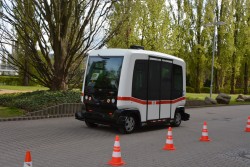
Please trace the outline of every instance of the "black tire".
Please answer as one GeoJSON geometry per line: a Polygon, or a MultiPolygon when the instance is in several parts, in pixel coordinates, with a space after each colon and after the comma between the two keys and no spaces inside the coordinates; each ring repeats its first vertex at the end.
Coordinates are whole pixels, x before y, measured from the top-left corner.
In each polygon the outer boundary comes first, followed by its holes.
{"type": "Polygon", "coordinates": [[[135,130],[136,126],[136,120],[134,116],[129,115],[125,116],[124,126],[123,124],[122,127],[119,128],[119,131],[124,134],[129,134],[133,132],[135,130]]]}
{"type": "Polygon", "coordinates": [[[170,124],[174,127],[179,127],[181,125],[182,117],[180,112],[176,111],[175,114],[175,116],[173,122],[170,124]]]}
{"type": "Polygon", "coordinates": [[[97,124],[88,122],[89,121],[85,120],[85,125],[86,123],[87,127],[94,128],[98,126],[97,124]]]}

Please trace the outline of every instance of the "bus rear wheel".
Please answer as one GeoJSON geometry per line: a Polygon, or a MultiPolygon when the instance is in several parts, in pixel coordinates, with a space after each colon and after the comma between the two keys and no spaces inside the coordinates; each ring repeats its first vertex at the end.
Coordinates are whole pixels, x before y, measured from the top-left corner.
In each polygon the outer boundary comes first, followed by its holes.
{"type": "Polygon", "coordinates": [[[125,115],[124,125],[123,123],[122,127],[119,128],[119,130],[121,133],[128,134],[132,133],[135,129],[136,125],[136,121],[135,117],[128,115],[126,117],[125,115]]]}

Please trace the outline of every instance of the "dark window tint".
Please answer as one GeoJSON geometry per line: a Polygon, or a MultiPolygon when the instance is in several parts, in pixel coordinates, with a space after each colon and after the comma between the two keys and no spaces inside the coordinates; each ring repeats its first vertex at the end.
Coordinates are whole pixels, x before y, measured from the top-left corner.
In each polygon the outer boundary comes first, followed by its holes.
{"type": "Polygon", "coordinates": [[[181,97],[182,97],[183,89],[183,78],[182,67],[178,65],[172,64],[172,62],[170,62],[163,60],[154,60],[150,59],[152,60],[136,60],[135,63],[134,71],[133,75],[132,94],[133,97],[144,100],[147,100],[147,96],[148,96],[148,100],[168,100],[175,99],[181,97]],[[148,90],[148,95],[147,93],[148,90]]]}
{"type": "Polygon", "coordinates": [[[148,100],[159,100],[160,98],[160,88],[161,72],[161,61],[154,60],[150,60],[149,63],[149,72],[148,89],[148,100]]]}
{"type": "Polygon", "coordinates": [[[86,89],[88,93],[93,93],[95,89],[110,89],[116,92],[118,91],[119,82],[121,69],[122,67],[123,57],[118,57],[98,56],[91,56],[89,59],[85,84],[85,89],[86,89]]]}
{"type": "Polygon", "coordinates": [[[148,65],[148,61],[146,60],[136,60],[135,63],[133,76],[132,91],[132,96],[136,98],[146,100],[147,98],[147,79],[148,65]]]}
{"type": "Polygon", "coordinates": [[[174,64],[173,67],[173,78],[172,93],[172,98],[175,99],[176,99],[183,96],[183,74],[182,67],[178,65],[174,64]]]}
{"type": "Polygon", "coordinates": [[[172,79],[171,81],[172,73],[172,63],[167,62],[163,61],[162,60],[162,64],[161,79],[161,99],[164,100],[170,100],[171,94],[171,85],[172,79]]]}

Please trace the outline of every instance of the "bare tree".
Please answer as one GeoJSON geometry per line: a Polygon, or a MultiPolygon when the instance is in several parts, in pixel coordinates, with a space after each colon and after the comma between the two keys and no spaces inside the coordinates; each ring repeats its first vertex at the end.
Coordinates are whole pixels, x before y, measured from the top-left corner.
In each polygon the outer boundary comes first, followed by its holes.
{"type": "MultiPolygon", "coordinates": [[[[111,32],[105,31],[103,30],[107,23],[107,19],[112,12],[112,8],[115,1],[111,0],[28,0],[3,0],[3,8],[2,17],[4,24],[1,28],[1,32],[3,35],[1,40],[2,52],[1,54],[9,54],[10,63],[23,70],[27,69],[26,65],[20,61],[14,55],[16,54],[10,54],[7,46],[24,46],[20,48],[25,48],[25,58],[36,71],[36,73],[32,73],[28,71],[29,75],[43,85],[50,88],[52,90],[64,90],[68,89],[68,85],[75,77],[84,57],[89,50],[102,47],[112,36],[119,28],[119,26],[111,32]],[[31,10],[32,14],[26,11],[31,10]]],[[[121,26],[121,24],[116,25],[121,26]]]]}

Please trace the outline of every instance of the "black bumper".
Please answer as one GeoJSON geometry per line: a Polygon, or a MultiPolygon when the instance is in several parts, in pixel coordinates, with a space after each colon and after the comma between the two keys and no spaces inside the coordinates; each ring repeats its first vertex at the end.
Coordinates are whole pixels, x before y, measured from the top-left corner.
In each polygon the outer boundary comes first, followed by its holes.
{"type": "Polygon", "coordinates": [[[96,112],[89,112],[83,111],[85,112],[76,112],[75,115],[75,119],[82,121],[84,121],[86,120],[91,123],[103,124],[106,125],[119,126],[123,125],[125,121],[125,117],[124,116],[120,116],[119,112],[116,112],[112,115],[104,114],[96,112]]]}
{"type": "Polygon", "coordinates": [[[84,112],[76,112],[75,115],[75,119],[83,121],[85,120],[84,112]]]}
{"type": "Polygon", "coordinates": [[[182,114],[182,120],[184,121],[188,121],[190,118],[190,114],[188,114],[184,112],[182,114]]]}

